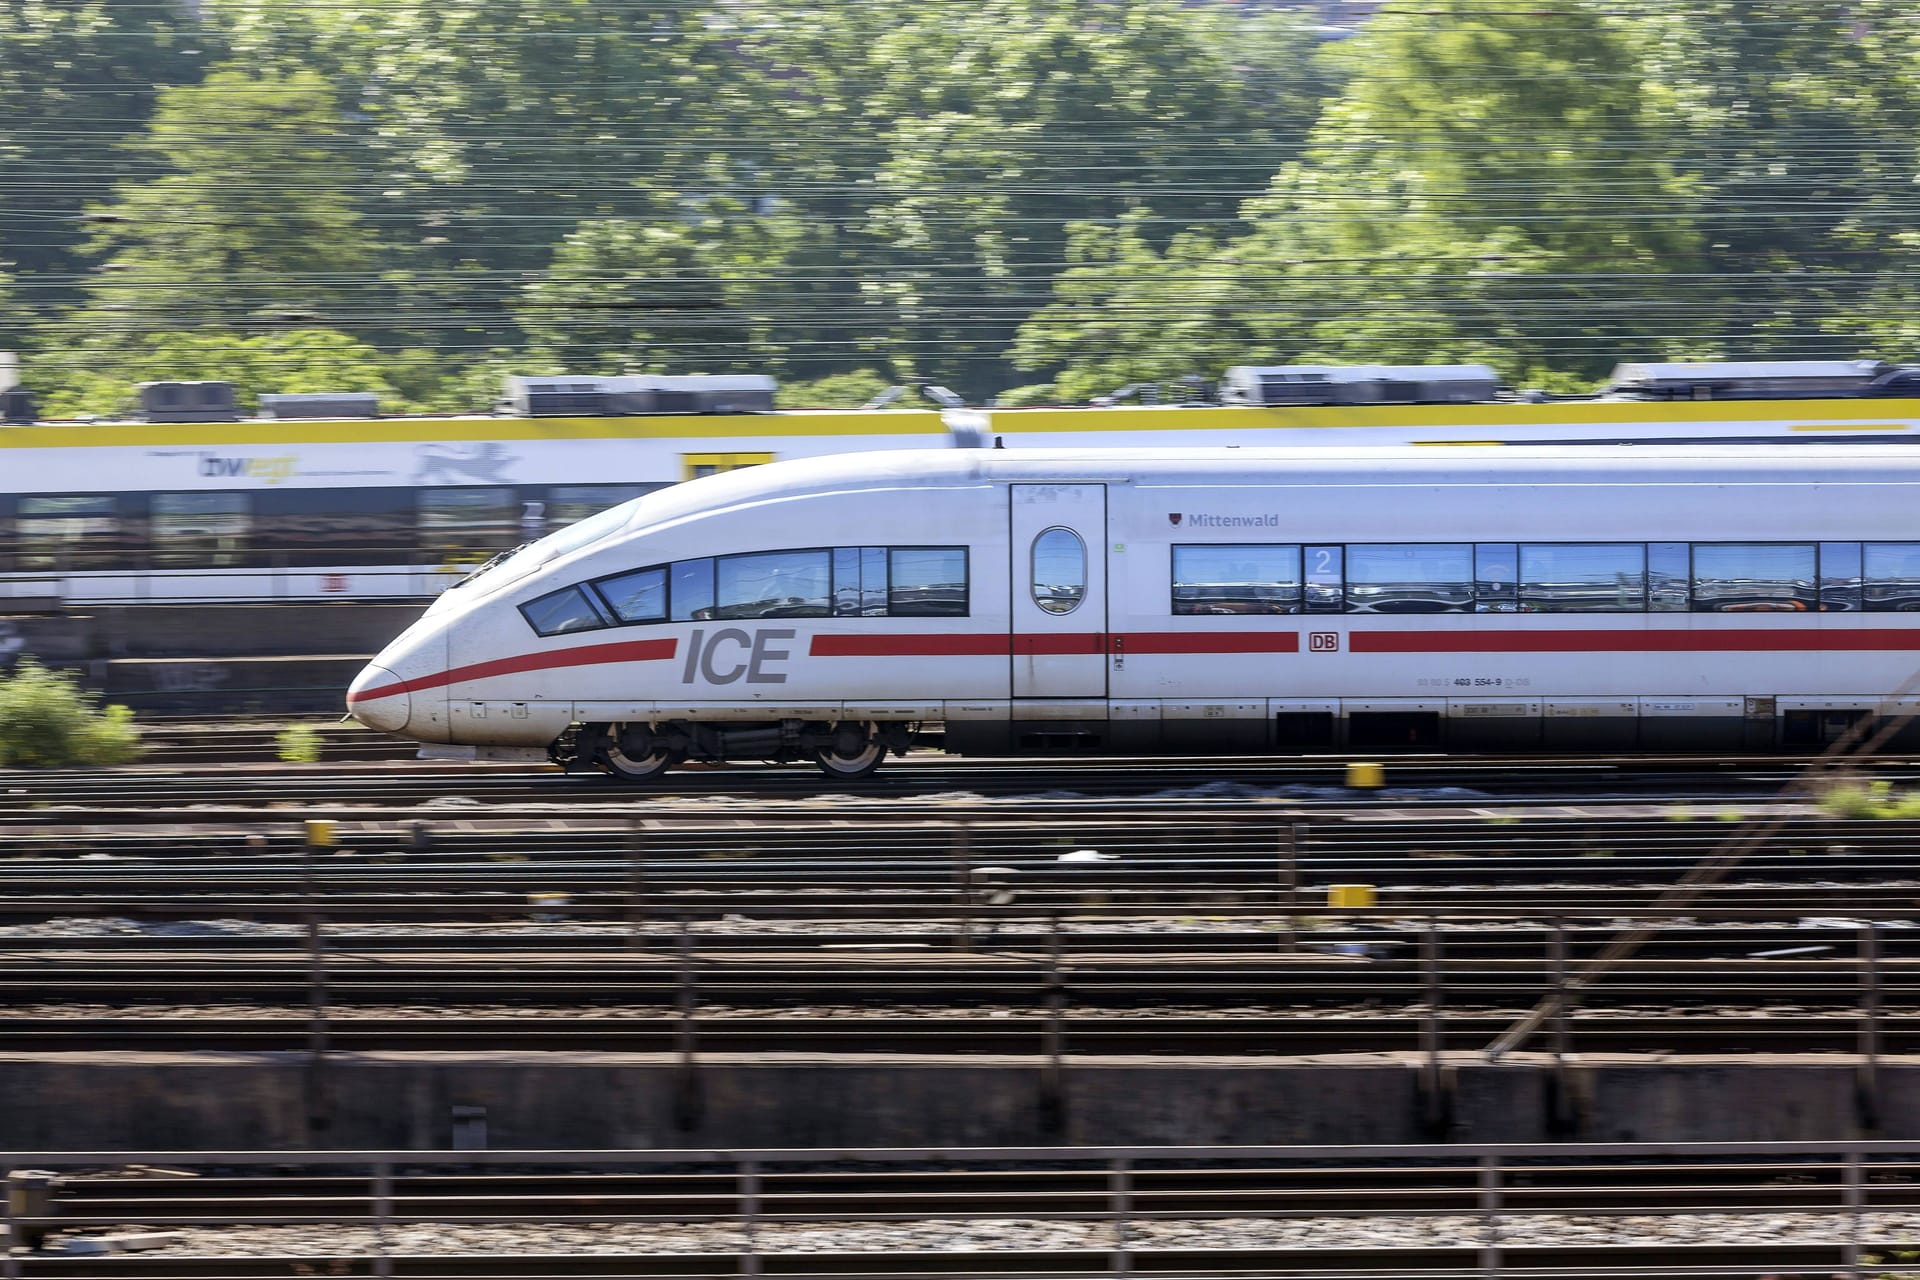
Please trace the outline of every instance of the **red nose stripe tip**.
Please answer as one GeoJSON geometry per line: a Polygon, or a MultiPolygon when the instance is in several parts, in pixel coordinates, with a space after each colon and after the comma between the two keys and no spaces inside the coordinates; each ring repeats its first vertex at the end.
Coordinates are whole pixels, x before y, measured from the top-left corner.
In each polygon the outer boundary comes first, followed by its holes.
{"type": "Polygon", "coordinates": [[[466,681],[531,671],[603,664],[671,659],[677,651],[677,638],[664,638],[591,645],[543,653],[523,655],[453,668],[447,671],[366,690],[348,697],[351,705],[394,695],[441,687],[466,681]]]}

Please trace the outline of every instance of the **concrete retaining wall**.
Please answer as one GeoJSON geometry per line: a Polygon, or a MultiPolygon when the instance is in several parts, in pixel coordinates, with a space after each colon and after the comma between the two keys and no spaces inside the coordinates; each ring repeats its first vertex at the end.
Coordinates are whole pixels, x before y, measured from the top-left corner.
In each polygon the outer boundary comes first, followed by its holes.
{"type": "Polygon", "coordinates": [[[1385,1055],[1307,1060],[1220,1060],[1187,1064],[1141,1059],[1090,1059],[1069,1064],[1058,1099],[1033,1060],[722,1058],[703,1061],[691,1077],[666,1057],[612,1054],[340,1054],[313,1068],[300,1054],[81,1054],[0,1056],[0,1149],[448,1148],[456,1108],[478,1108],[486,1145],[498,1148],[961,1146],[1080,1144],[1325,1143],[1785,1140],[1920,1136],[1920,1059],[1881,1067],[1878,1130],[1861,1125],[1854,1069],[1846,1059],[1698,1059],[1635,1063],[1590,1061],[1569,1070],[1559,1106],[1551,1066],[1535,1059],[1451,1065],[1450,1121],[1438,1132],[1427,1127],[1418,1063],[1385,1055]]]}

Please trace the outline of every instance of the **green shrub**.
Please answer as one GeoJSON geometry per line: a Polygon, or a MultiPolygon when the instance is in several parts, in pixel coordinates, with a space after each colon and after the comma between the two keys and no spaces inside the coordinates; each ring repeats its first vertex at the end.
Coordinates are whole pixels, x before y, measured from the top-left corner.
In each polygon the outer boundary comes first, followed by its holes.
{"type": "Polygon", "coordinates": [[[277,735],[275,739],[278,759],[290,763],[314,763],[320,760],[322,752],[322,740],[315,726],[304,724],[296,724],[288,727],[277,735]]]}
{"type": "Polygon", "coordinates": [[[56,766],[75,764],[118,764],[136,758],[142,750],[131,710],[116,704],[101,710],[68,673],[50,670],[31,657],[23,659],[9,678],[0,678],[0,764],[56,766]]]}

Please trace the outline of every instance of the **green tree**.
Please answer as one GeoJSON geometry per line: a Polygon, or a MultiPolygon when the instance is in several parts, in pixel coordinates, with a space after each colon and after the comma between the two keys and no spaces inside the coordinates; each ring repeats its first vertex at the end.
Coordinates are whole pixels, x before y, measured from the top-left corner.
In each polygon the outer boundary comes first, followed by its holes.
{"type": "Polygon", "coordinates": [[[328,329],[302,328],[247,336],[216,329],[142,333],[119,343],[95,339],[81,345],[66,364],[42,354],[40,384],[45,390],[45,407],[50,416],[115,415],[133,402],[137,382],[165,380],[226,380],[234,382],[240,403],[250,409],[261,392],[371,391],[381,395],[383,408],[388,412],[430,407],[404,397],[386,374],[387,359],[377,349],[345,333],[328,329]]]}
{"type": "Polygon", "coordinates": [[[1636,42],[1597,8],[1569,4],[1549,11],[1491,10],[1471,0],[1441,0],[1418,10],[1388,10],[1349,43],[1329,52],[1344,87],[1326,106],[1300,159],[1281,166],[1267,191],[1240,211],[1251,229],[1206,255],[1197,239],[1162,257],[1139,237],[1087,241],[1090,261],[1064,278],[1056,301],[1026,325],[1015,353],[1025,369],[1064,368],[1063,388],[1084,391],[1083,369],[1165,377],[1168,352],[1196,354],[1212,373],[1231,362],[1488,360],[1519,379],[1595,376],[1617,359],[1617,335],[1644,315],[1645,295],[1667,293],[1668,277],[1695,262],[1701,243],[1687,216],[1690,187],[1664,158],[1656,131],[1643,112],[1636,42]]]}
{"type": "Polygon", "coordinates": [[[165,174],[121,186],[113,203],[94,210],[97,229],[89,248],[107,258],[89,319],[126,334],[212,325],[285,322],[349,300],[356,274],[372,262],[374,244],[354,205],[355,166],[340,144],[340,112],[333,89],[315,72],[295,72],[278,79],[230,69],[213,72],[201,85],[163,89],[154,118],[135,148],[165,163],[165,174]]]}
{"type": "MultiPolygon", "coordinates": [[[[160,86],[196,81],[222,45],[219,31],[196,19],[186,5],[112,3],[108,0],[16,0],[0,7],[0,160],[0,260],[10,264],[23,283],[17,300],[37,313],[78,300],[86,279],[82,209],[108,196],[115,182],[143,173],[148,166],[119,144],[145,124],[160,86]]],[[[15,313],[0,321],[0,347],[24,344],[24,332],[31,317],[15,313]]]]}

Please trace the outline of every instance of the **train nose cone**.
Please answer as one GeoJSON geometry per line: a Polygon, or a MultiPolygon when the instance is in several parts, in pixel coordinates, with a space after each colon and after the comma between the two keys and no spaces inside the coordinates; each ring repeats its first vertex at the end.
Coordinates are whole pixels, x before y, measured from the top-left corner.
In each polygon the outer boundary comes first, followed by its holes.
{"type": "Polygon", "coordinates": [[[370,728],[384,732],[398,732],[406,726],[411,714],[411,699],[403,683],[392,671],[377,665],[369,665],[353,680],[347,695],[347,709],[353,719],[370,728]]]}

